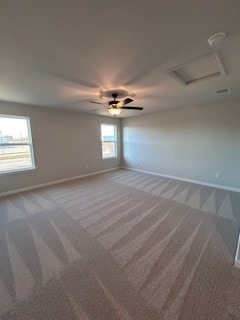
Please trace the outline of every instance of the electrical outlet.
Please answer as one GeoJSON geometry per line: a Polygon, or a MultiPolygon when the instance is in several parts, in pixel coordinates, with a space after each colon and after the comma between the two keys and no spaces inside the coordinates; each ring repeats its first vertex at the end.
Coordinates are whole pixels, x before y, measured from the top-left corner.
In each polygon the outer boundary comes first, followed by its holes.
{"type": "Polygon", "coordinates": [[[85,168],[88,169],[88,164],[86,164],[85,168]]]}
{"type": "Polygon", "coordinates": [[[216,173],[215,175],[216,179],[220,179],[221,174],[220,173],[216,173]]]}

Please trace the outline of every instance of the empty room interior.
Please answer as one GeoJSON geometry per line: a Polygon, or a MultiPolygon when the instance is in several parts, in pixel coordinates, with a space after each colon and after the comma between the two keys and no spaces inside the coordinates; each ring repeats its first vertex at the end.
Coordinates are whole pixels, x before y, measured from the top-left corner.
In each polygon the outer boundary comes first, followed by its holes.
{"type": "Polygon", "coordinates": [[[101,0],[1,0],[0,8],[0,319],[8,320],[240,320],[240,15],[240,0],[177,0],[101,0]]]}

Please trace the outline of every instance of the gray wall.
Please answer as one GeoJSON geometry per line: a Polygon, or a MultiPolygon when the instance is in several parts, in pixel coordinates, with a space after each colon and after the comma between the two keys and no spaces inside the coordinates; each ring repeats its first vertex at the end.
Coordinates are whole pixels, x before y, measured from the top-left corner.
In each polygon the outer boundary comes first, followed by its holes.
{"type": "Polygon", "coordinates": [[[183,178],[197,180],[204,182],[240,188],[240,99],[236,99],[188,108],[176,109],[157,113],[134,117],[124,119],[122,124],[123,128],[123,165],[130,167],[183,178]],[[215,178],[216,173],[221,173],[220,179],[215,178]]]}
{"type": "Polygon", "coordinates": [[[103,160],[101,157],[101,146],[100,127],[101,123],[112,123],[117,124],[120,128],[120,123],[119,119],[94,115],[89,115],[76,112],[57,110],[50,108],[27,106],[4,102],[0,102],[0,114],[28,116],[30,117],[35,158],[36,170],[17,173],[12,173],[0,175],[0,193],[21,188],[71,177],[116,167],[120,164],[120,156],[116,159],[107,159],[103,160]],[[88,169],[85,168],[88,164],[88,169]]]}

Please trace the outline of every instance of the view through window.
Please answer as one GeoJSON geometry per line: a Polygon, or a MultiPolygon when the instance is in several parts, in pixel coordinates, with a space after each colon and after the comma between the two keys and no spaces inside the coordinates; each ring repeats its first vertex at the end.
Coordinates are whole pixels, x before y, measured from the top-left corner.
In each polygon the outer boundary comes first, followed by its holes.
{"type": "Polygon", "coordinates": [[[102,151],[102,158],[104,159],[117,157],[117,129],[116,125],[104,124],[102,124],[101,127],[101,131],[102,151]]]}
{"type": "Polygon", "coordinates": [[[24,117],[20,117],[0,115],[0,173],[24,170],[34,168],[34,162],[32,144],[30,125],[29,118],[24,117]]]}

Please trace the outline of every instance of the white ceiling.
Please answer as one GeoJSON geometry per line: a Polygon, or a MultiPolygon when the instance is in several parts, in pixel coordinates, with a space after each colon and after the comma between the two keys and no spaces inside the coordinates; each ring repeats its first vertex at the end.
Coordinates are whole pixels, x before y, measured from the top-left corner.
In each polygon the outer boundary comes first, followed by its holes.
{"type": "MultiPolygon", "coordinates": [[[[179,0],[175,1],[163,0],[19,0],[1,0],[0,5],[0,99],[15,102],[90,112],[97,106],[89,104],[88,100],[97,100],[100,89],[124,88],[137,95],[132,106],[144,106],[144,111],[125,111],[120,115],[123,117],[158,111],[163,109],[189,106],[240,95],[240,0],[179,0]],[[214,78],[184,87],[165,71],[217,49],[228,74],[224,77],[214,78]],[[207,40],[211,34],[222,31],[226,32],[226,39],[219,47],[209,48],[207,40]],[[225,96],[217,96],[214,91],[230,86],[232,94],[225,96]]],[[[108,115],[107,110],[101,109],[98,113],[108,115]]]]}

